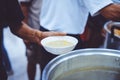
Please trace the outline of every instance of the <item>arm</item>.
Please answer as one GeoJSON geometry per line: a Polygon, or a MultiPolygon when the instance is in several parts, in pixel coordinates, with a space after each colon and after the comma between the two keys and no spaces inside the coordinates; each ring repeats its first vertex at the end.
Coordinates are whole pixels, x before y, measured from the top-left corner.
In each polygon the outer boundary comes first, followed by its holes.
{"type": "Polygon", "coordinates": [[[8,24],[13,34],[14,34],[21,38],[30,42],[32,42],[40,44],[41,39],[45,38],[44,37],[56,35],[56,36],[59,35],[65,35],[65,33],[53,32],[42,32],[38,30],[34,29],[33,29],[23,22],[24,17],[22,13],[21,9],[17,0],[7,0],[9,4],[7,4],[7,9],[9,13],[8,17],[7,15],[6,18],[7,24],[8,24]]]}
{"type": "Polygon", "coordinates": [[[100,14],[106,18],[110,20],[119,21],[120,21],[120,4],[115,3],[111,0],[99,0],[101,1],[95,0],[85,0],[83,1],[85,6],[93,17],[94,16],[97,14],[100,14]]]}
{"type": "Polygon", "coordinates": [[[11,28],[12,33],[23,39],[28,41],[31,42],[39,43],[42,38],[41,35],[41,31],[39,31],[39,32],[35,29],[30,28],[26,23],[23,22],[19,25],[10,25],[10,30],[11,28]],[[13,27],[15,26],[20,26],[18,27],[13,27]]]}
{"type": "MultiPolygon", "coordinates": [[[[30,1],[26,1],[26,0],[23,1],[19,0],[21,9],[25,17],[23,21],[26,23],[28,23],[28,12],[29,14],[28,10],[30,6],[30,1]]],[[[28,41],[24,40],[23,40],[27,48],[29,48],[30,43],[28,41]]]]}
{"type": "Polygon", "coordinates": [[[120,4],[116,4],[114,3],[112,4],[111,4],[100,10],[101,15],[102,15],[106,18],[110,20],[116,21],[120,21],[120,4]]]}
{"type": "Polygon", "coordinates": [[[62,36],[66,35],[66,33],[58,32],[43,32],[36,29],[33,29],[28,26],[28,25],[23,22],[22,23],[20,26],[21,27],[11,27],[13,26],[12,24],[10,28],[12,32],[13,33],[19,37],[23,39],[29,41],[27,42],[32,42],[40,44],[41,39],[42,39],[49,36],[62,36]]]}

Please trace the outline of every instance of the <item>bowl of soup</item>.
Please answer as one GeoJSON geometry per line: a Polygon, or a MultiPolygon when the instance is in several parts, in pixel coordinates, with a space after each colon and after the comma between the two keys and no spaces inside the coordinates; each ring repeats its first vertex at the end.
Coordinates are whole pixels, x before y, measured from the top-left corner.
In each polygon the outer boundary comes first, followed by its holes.
{"type": "Polygon", "coordinates": [[[75,37],[69,36],[52,36],[45,38],[41,40],[41,44],[47,52],[57,55],[58,55],[70,52],[71,51],[74,49],[78,42],[78,41],[75,37]]]}

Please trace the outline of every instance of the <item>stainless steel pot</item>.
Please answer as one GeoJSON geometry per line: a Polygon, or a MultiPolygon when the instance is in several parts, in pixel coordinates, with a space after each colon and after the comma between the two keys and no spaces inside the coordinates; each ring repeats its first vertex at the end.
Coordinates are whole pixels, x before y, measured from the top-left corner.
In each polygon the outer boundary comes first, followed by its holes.
{"type": "Polygon", "coordinates": [[[120,30],[120,22],[117,22],[110,21],[106,22],[106,24],[104,25],[104,29],[107,31],[104,44],[104,48],[116,49],[120,50],[120,35],[114,33],[114,29],[116,29],[120,30]]]}
{"type": "Polygon", "coordinates": [[[91,49],[86,49],[76,50],[66,54],[62,55],[59,56],[55,58],[51,61],[50,61],[43,71],[42,78],[42,80],[120,80],[120,51],[116,50],[108,49],[103,49],[93,48],[91,49]]]}

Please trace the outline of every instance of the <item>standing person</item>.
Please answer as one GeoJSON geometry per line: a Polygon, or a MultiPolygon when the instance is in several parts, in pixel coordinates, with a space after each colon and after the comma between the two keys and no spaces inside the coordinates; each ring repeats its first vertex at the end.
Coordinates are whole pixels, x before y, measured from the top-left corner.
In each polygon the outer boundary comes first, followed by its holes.
{"type": "Polygon", "coordinates": [[[12,32],[14,34],[21,38],[22,38],[28,42],[31,42],[40,44],[41,39],[43,39],[45,37],[55,35],[65,35],[65,33],[55,32],[42,32],[38,30],[30,28],[28,25],[23,22],[24,17],[22,13],[18,2],[16,1],[18,0],[1,0],[0,5],[0,11],[1,9],[0,14],[0,80],[7,80],[7,75],[3,64],[2,57],[2,41],[1,36],[2,38],[2,33],[3,27],[8,26],[10,27],[10,29],[12,32]]]}
{"type": "MultiPolygon", "coordinates": [[[[25,22],[29,25],[30,25],[31,28],[39,29],[40,27],[39,18],[40,12],[42,1],[43,0],[19,0],[19,1],[21,5],[22,10],[25,16],[24,22],[25,22]]],[[[27,69],[28,79],[30,80],[34,80],[35,78],[36,70],[36,66],[38,63],[36,59],[37,56],[34,54],[39,52],[35,50],[34,50],[33,46],[35,45],[33,44],[26,44],[25,42],[26,46],[26,54],[28,62],[27,65],[27,69]]],[[[40,68],[40,65],[39,66],[40,68]]]]}
{"type": "MultiPolygon", "coordinates": [[[[94,15],[100,14],[104,16],[105,18],[113,20],[120,20],[120,6],[119,4],[115,4],[110,0],[43,0],[42,5],[41,11],[40,20],[39,20],[41,24],[41,30],[46,31],[53,31],[64,32],[70,35],[77,36],[83,33],[85,29],[85,25],[86,25],[89,13],[90,13],[91,16],[96,16],[94,15]]],[[[48,55],[49,54],[50,56],[50,53],[45,52],[43,48],[43,50],[39,48],[41,51],[41,53],[39,53],[43,56],[40,59],[41,69],[43,70],[46,65],[53,57],[50,58],[48,55]]],[[[83,47],[82,42],[83,42],[81,38],[80,40],[78,36],[77,38],[79,39],[79,43],[76,49],[84,48],[83,47]]]]}
{"type": "MultiPolygon", "coordinates": [[[[110,20],[108,19],[107,19],[101,15],[100,14],[98,15],[93,17],[89,16],[88,20],[88,24],[87,25],[90,30],[90,38],[87,42],[88,47],[96,47],[94,48],[99,47],[103,46],[103,45],[105,38],[105,32],[106,32],[103,27],[104,27],[104,24],[110,20]]],[[[115,3],[120,3],[120,0],[111,0],[115,3]]]]}

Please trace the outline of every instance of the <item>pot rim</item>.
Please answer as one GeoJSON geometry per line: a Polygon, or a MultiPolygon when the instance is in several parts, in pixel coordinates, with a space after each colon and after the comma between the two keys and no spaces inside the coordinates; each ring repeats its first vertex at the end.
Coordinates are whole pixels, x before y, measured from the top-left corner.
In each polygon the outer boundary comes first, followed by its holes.
{"type": "Polygon", "coordinates": [[[86,48],[88,49],[83,49],[75,50],[70,52],[56,57],[49,62],[44,69],[42,75],[42,80],[49,80],[45,78],[48,78],[45,76],[49,76],[50,72],[52,71],[54,67],[64,61],[74,57],[78,56],[82,55],[80,56],[94,55],[106,55],[120,57],[120,51],[118,50],[109,49],[101,48],[86,48]],[[92,53],[95,52],[97,53],[92,53]]]}
{"type": "MultiPolygon", "coordinates": [[[[113,26],[113,25],[120,26],[120,22],[117,22],[109,21],[105,23],[104,28],[110,35],[111,33],[112,32],[108,29],[108,25],[113,26]]],[[[120,35],[114,34],[116,37],[120,39],[120,35]]]]}

